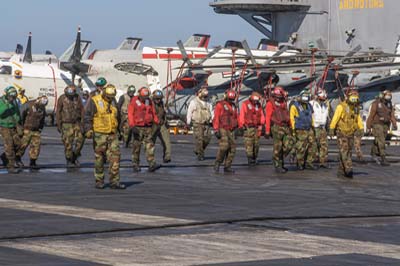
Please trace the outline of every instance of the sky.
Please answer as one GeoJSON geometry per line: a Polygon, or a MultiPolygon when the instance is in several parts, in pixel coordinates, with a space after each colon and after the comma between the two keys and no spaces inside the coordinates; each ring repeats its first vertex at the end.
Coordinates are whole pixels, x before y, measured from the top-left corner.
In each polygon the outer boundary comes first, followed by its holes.
{"type": "Polygon", "coordinates": [[[140,37],[144,40],[142,46],[175,46],[179,39],[186,40],[194,33],[202,33],[211,35],[210,47],[224,44],[227,39],[240,40],[246,39],[251,47],[255,47],[263,35],[238,16],[216,14],[209,5],[210,0],[88,0],[21,0],[17,1],[9,0],[1,2],[0,25],[0,51],[14,51],[17,43],[22,43],[25,49],[29,31],[33,34],[32,45],[33,53],[43,53],[47,49],[59,56],[68,48],[75,38],[78,25],[82,27],[82,39],[92,41],[92,49],[110,49],[115,48],[127,37],[140,37]]]}

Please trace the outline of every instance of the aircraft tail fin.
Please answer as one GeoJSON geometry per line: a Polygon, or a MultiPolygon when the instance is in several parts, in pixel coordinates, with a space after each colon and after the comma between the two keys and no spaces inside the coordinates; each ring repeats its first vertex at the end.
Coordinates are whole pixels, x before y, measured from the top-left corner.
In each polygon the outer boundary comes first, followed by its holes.
{"type": "Polygon", "coordinates": [[[142,41],[142,39],[140,38],[127,37],[117,48],[117,50],[135,50],[139,49],[140,45],[142,41]]]}
{"type": "MultiPolygon", "coordinates": [[[[71,56],[73,53],[75,45],[75,40],[61,56],[60,55],[59,61],[62,62],[67,62],[70,60],[71,56]]],[[[91,41],[89,41],[81,40],[81,46],[80,44],[81,49],[82,59],[86,59],[88,58],[89,50],[90,44],[91,46],[91,41]]]]}
{"type": "MultiPolygon", "coordinates": [[[[396,55],[400,55],[400,35],[399,35],[397,43],[396,42],[395,53],[396,55]]],[[[400,57],[395,57],[394,62],[400,62],[400,57]]]]}
{"type": "Polygon", "coordinates": [[[15,52],[17,54],[23,54],[23,46],[21,44],[17,44],[15,52]]]}
{"type": "Polygon", "coordinates": [[[195,47],[204,48],[208,48],[209,42],[211,38],[211,36],[210,35],[202,34],[193,34],[184,44],[185,47],[195,47]]]}

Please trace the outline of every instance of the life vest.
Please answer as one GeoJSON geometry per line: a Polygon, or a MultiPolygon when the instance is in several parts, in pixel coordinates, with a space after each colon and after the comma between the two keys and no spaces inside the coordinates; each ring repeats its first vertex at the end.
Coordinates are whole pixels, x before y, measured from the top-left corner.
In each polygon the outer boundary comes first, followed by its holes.
{"type": "Polygon", "coordinates": [[[126,115],[128,112],[128,107],[131,100],[130,96],[128,94],[124,94],[123,97],[124,97],[124,101],[121,107],[121,113],[126,115]]]}
{"type": "Polygon", "coordinates": [[[312,108],[310,104],[309,103],[305,104],[307,105],[307,109],[304,109],[302,105],[298,101],[294,102],[294,106],[295,106],[298,112],[298,116],[296,117],[295,118],[295,129],[303,130],[307,130],[311,129],[312,125],[312,108]]]}
{"type": "Polygon", "coordinates": [[[310,104],[311,104],[313,109],[313,113],[312,118],[313,116],[314,127],[319,127],[324,126],[327,124],[329,113],[329,107],[328,103],[321,103],[317,101],[311,101],[310,104]]]}
{"type": "Polygon", "coordinates": [[[211,118],[210,104],[207,102],[201,100],[197,97],[193,100],[195,104],[195,107],[192,114],[192,119],[194,123],[205,124],[210,122],[211,118]]]}
{"type": "Polygon", "coordinates": [[[104,100],[101,95],[97,95],[92,97],[92,99],[95,104],[97,112],[95,113],[93,121],[93,128],[94,132],[106,134],[115,133],[117,132],[118,122],[117,115],[118,117],[118,113],[117,107],[113,103],[115,102],[110,103],[104,100]]]}
{"type": "Polygon", "coordinates": [[[244,123],[246,126],[255,127],[261,125],[261,120],[263,109],[262,111],[261,105],[255,105],[253,104],[248,100],[243,103],[243,106],[244,104],[247,108],[247,109],[244,115],[244,119],[245,119],[244,123]]]}
{"type": "Polygon", "coordinates": [[[152,103],[150,99],[147,99],[144,103],[140,101],[138,97],[136,96],[132,99],[131,103],[134,106],[133,119],[136,126],[150,126],[154,123],[153,111],[152,107],[153,109],[152,103]]]}
{"type": "Polygon", "coordinates": [[[339,104],[342,106],[343,110],[342,114],[339,120],[337,125],[337,129],[342,133],[346,135],[352,135],[358,128],[358,118],[359,114],[356,113],[355,108],[351,108],[346,102],[343,102],[339,104]]]}
{"type": "Polygon", "coordinates": [[[238,123],[237,110],[234,104],[231,104],[225,101],[223,101],[217,104],[223,105],[222,106],[222,113],[221,111],[219,118],[218,116],[220,128],[222,128],[228,130],[232,130],[237,128],[238,127],[238,123]]]}
{"type": "Polygon", "coordinates": [[[271,121],[273,125],[284,126],[288,126],[290,123],[290,117],[288,108],[286,107],[286,103],[281,104],[277,105],[275,101],[273,101],[271,102],[272,110],[271,121]]]}

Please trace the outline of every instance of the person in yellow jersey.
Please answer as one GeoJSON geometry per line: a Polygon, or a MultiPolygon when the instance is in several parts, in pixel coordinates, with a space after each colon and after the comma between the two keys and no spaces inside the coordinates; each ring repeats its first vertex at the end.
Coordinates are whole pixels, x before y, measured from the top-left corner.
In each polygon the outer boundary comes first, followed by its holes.
{"type": "Polygon", "coordinates": [[[28,103],[28,98],[25,94],[25,89],[21,87],[20,87],[18,91],[17,101],[18,101],[19,106],[21,106],[25,104],[27,101],[28,103]]]}
{"type": "Polygon", "coordinates": [[[340,160],[339,165],[337,177],[341,178],[353,178],[352,157],[352,151],[354,143],[354,136],[357,131],[360,132],[363,128],[363,123],[359,112],[357,112],[357,106],[359,102],[359,93],[355,90],[351,90],[348,94],[345,101],[341,102],[337,107],[330,125],[329,136],[334,136],[336,131],[339,152],[339,156],[340,160]]]}
{"type": "Polygon", "coordinates": [[[120,119],[116,101],[115,99],[116,93],[116,89],[114,85],[108,84],[101,93],[92,97],[86,106],[84,119],[85,125],[85,134],[88,139],[93,138],[95,157],[95,170],[94,172],[96,180],[95,188],[100,189],[105,189],[104,180],[104,171],[105,157],[109,163],[109,169],[110,189],[124,189],[127,187],[120,182],[119,167],[120,169],[120,150],[118,136],[118,131],[120,119]]]}

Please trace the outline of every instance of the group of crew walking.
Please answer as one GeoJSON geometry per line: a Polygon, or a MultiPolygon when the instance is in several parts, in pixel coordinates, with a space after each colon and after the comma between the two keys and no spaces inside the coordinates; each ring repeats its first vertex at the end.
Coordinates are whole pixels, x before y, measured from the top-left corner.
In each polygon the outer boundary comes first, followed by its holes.
{"type": "MultiPolygon", "coordinates": [[[[340,162],[337,177],[353,178],[352,159],[352,151],[354,143],[359,143],[364,132],[360,111],[359,93],[355,90],[348,91],[345,100],[338,105],[331,119],[331,110],[326,91],[319,89],[313,99],[309,91],[304,91],[294,100],[289,103],[286,91],[281,87],[276,87],[271,91],[271,95],[264,108],[261,95],[255,91],[242,104],[240,110],[237,105],[238,95],[234,90],[227,90],[223,98],[213,107],[209,100],[207,86],[202,86],[190,103],[187,112],[187,124],[193,127],[194,151],[199,161],[205,160],[205,150],[210,142],[213,131],[219,145],[213,170],[218,173],[222,164],[224,173],[233,173],[232,164],[236,151],[236,133],[239,128],[243,131],[244,144],[249,166],[256,165],[259,152],[259,143],[262,136],[273,139],[273,162],[276,172],[283,173],[288,171],[284,163],[287,155],[296,160],[298,170],[328,168],[328,136],[337,136],[340,162]]],[[[75,86],[67,86],[57,102],[56,115],[57,128],[61,135],[64,146],[67,167],[79,166],[79,160],[85,139],[92,139],[95,156],[95,188],[104,189],[104,166],[107,161],[109,166],[110,188],[123,190],[126,186],[120,182],[120,139],[127,148],[132,140],[132,163],[134,172],[140,172],[140,151],[143,143],[150,172],[154,172],[162,166],[155,161],[155,141],[159,138],[163,148],[163,163],[171,162],[171,144],[162,91],[157,90],[152,93],[145,86],[138,90],[133,86],[128,87],[127,92],[116,101],[116,88],[102,77],[96,81],[96,90],[79,95],[75,86]]],[[[21,159],[29,145],[30,168],[38,169],[37,161],[40,150],[41,132],[44,126],[48,101],[46,95],[30,101],[20,101],[21,96],[14,87],[8,86],[0,100],[0,130],[4,143],[4,152],[0,157],[9,173],[18,173],[23,164],[21,159]]],[[[367,131],[372,131],[375,139],[371,154],[382,166],[388,165],[385,152],[385,140],[391,124],[396,130],[396,124],[390,91],[385,91],[373,102],[367,122],[367,131]]]]}

